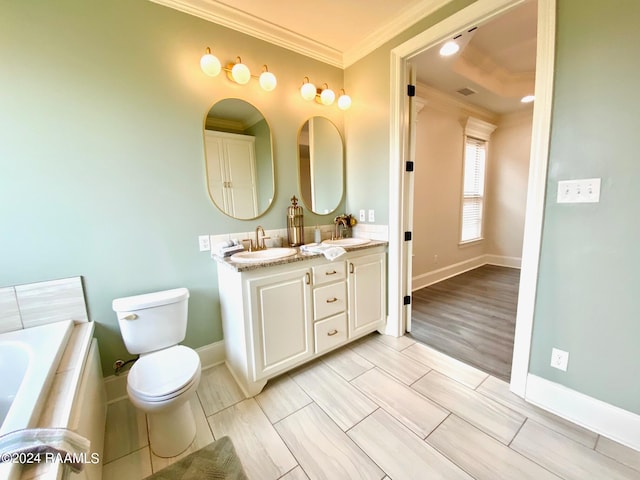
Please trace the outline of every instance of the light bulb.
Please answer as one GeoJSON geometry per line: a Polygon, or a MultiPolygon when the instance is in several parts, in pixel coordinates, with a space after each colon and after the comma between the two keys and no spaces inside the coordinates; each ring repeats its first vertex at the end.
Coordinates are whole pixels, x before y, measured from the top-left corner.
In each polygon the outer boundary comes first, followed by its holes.
{"type": "Polygon", "coordinates": [[[527,95],[523,97],[522,96],[521,102],[524,103],[530,103],[534,101],[535,100],[535,96],[533,95],[527,95]]]}
{"type": "Polygon", "coordinates": [[[342,89],[342,93],[338,99],[338,107],[342,110],[346,110],[350,108],[351,104],[351,100],[350,96],[345,93],[342,89]]]}
{"type": "Polygon", "coordinates": [[[263,68],[265,69],[261,74],[259,78],[259,83],[263,90],[270,91],[274,90],[277,84],[277,80],[274,74],[268,71],[266,64],[263,68]]]}
{"type": "Polygon", "coordinates": [[[219,59],[212,54],[209,47],[207,47],[205,55],[201,56],[200,65],[204,73],[210,76],[216,76],[220,73],[221,69],[221,65],[219,59]]]}
{"type": "Polygon", "coordinates": [[[441,47],[441,48],[439,52],[441,56],[449,56],[454,54],[458,52],[460,48],[458,44],[454,41],[452,40],[447,42],[441,47]]]}
{"type": "Polygon", "coordinates": [[[248,83],[250,79],[251,75],[248,67],[242,63],[240,57],[237,57],[236,63],[232,66],[231,74],[232,78],[239,84],[243,85],[248,83]]]}
{"type": "Polygon", "coordinates": [[[323,89],[320,96],[320,100],[322,104],[326,105],[330,105],[334,102],[335,98],[335,94],[332,89],[326,88],[324,89],[323,89]]]}
{"type": "Polygon", "coordinates": [[[315,98],[317,91],[315,85],[309,82],[307,77],[305,77],[305,80],[303,84],[300,89],[301,95],[305,100],[311,100],[315,98]]]}

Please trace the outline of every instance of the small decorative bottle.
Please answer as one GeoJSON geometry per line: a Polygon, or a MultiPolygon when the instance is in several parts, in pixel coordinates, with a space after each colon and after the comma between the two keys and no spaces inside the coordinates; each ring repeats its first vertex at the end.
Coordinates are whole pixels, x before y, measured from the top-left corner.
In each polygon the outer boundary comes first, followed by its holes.
{"type": "Polygon", "coordinates": [[[287,208],[287,226],[288,242],[290,246],[299,246],[304,244],[303,208],[298,205],[298,200],[294,195],[291,199],[292,205],[287,208]]]}

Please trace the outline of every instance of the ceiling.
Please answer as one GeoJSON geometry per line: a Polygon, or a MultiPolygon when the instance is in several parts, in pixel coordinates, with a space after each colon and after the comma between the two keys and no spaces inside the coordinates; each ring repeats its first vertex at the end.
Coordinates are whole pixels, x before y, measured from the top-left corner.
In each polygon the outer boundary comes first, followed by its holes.
{"type": "MultiPolygon", "coordinates": [[[[150,0],[155,2],[237,30],[341,68],[349,66],[451,0],[309,0],[150,0]]],[[[533,93],[536,41],[536,0],[527,0],[523,4],[484,24],[471,33],[463,32],[460,41],[466,46],[453,57],[445,58],[439,56],[436,47],[410,59],[417,68],[418,81],[499,114],[526,108],[518,100],[527,93],[533,93]],[[466,87],[478,93],[463,97],[455,91],[466,87]]]]}

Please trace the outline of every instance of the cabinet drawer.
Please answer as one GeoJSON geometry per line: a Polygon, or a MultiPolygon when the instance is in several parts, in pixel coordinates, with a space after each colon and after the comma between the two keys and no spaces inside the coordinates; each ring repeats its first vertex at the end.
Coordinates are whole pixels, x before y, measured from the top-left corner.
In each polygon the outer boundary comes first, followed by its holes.
{"type": "Polygon", "coordinates": [[[316,288],[313,294],[314,320],[318,320],[346,311],[347,304],[346,299],[346,282],[342,281],[342,282],[335,283],[316,288]]]}
{"type": "Polygon", "coordinates": [[[344,279],[346,275],[346,265],[344,261],[337,261],[325,265],[315,266],[313,268],[313,281],[314,285],[317,285],[344,279]]]}
{"type": "Polygon", "coordinates": [[[314,323],[315,351],[316,354],[322,353],[347,341],[347,323],[346,314],[342,313],[333,317],[314,323]]]}

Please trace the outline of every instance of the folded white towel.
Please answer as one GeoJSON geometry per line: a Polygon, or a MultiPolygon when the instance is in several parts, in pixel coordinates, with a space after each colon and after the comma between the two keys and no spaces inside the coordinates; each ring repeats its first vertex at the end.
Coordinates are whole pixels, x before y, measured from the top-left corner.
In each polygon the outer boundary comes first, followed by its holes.
{"type": "Polygon", "coordinates": [[[316,243],[309,244],[303,245],[299,248],[302,252],[323,254],[328,260],[332,261],[346,253],[346,251],[343,247],[327,245],[316,243]]]}

